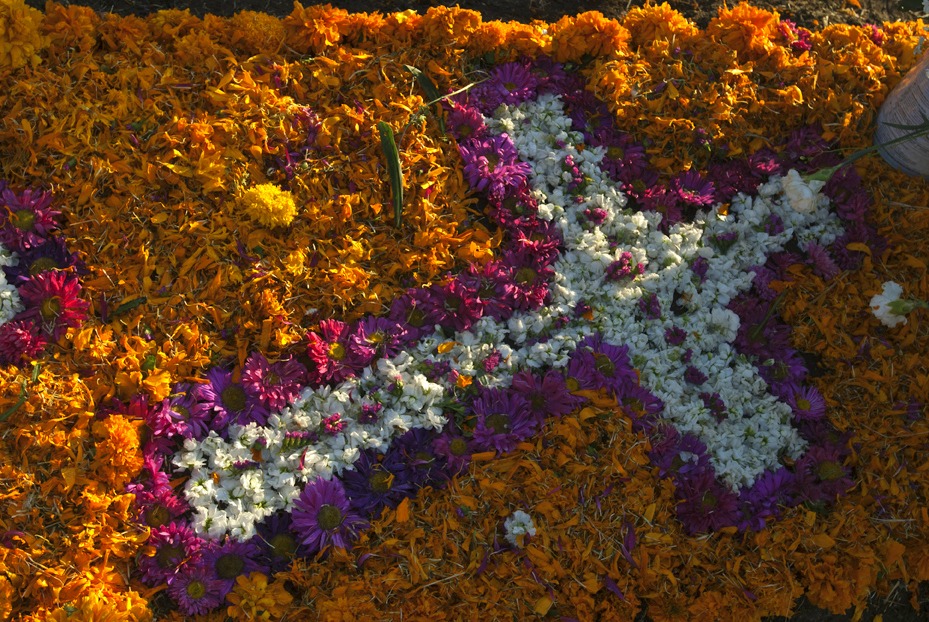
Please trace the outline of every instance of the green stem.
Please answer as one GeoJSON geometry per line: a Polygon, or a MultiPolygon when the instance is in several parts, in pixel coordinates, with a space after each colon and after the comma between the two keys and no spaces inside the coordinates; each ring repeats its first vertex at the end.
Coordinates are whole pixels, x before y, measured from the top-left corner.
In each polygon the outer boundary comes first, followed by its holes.
{"type": "Polygon", "coordinates": [[[880,149],[911,140],[922,136],[929,135],[929,119],[925,119],[921,125],[910,126],[894,124],[885,124],[891,127],[899,129],[913,129],[915,131],[879,144],[875,144],[855,152],[840,163],[838,165],[820,170],[805,177],[809,181],[816,180],[826,182],[840,169],[880,149]]]}

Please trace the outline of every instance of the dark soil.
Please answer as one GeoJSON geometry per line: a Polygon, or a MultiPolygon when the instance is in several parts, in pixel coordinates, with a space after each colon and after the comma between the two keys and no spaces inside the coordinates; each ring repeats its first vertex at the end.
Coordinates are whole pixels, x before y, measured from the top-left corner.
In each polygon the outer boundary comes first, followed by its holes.
{"type": "MultiPolygon", "coordinates": [[[[553,22],[564,16],[595,10],[611,18],[619,18],[630,8],[646,4],[648,0],[329,0],[328,4],[353,12],[391,12],[412,9],[422,13],[434,6],[454,6],[479,11],[484,20],[523,21],[539,20],[553,22]]],[[[913,20],[922,16],[922,0],[752,0],[753,5],[778,12],[780,16],[808,29],[818,29],[835,23],[863,24],[913,20]]],[[[76,2],[57,0],[62,4],[81,4],[105,13],[144,15],[164,9],[188,9],[196,16],[210,14],[229,16],[245,10],[264,12],[281,17],[291,14],[294,0],[83,0],[76,2]]],[[[929,621],[929,588],[925,584],[915,599],[918,607],[913,608],[911,595],[902,584],[885,597],[871,596],[867,610],[861,618],[861,622],[912,622],[929,621]]],[[[734,6],[738,0],[667,0],[668,4],[703,29],[722,5],[734,6]]],[[[841,615],[830,614],[801,599],[791,622],[844,622],[852,620],[853,610],[841,615]]],[[[40,9],[44,8],[45,0],[26,0],[26,4],[40,9]]],[[[767,618],[766,622],[786,622],[788,618],[767,618]]],[[[304,5],[315,4],[310,0],[303,0],[304,5]]],[[[646,611],[639,619],[648,619],[646,611]]]]}

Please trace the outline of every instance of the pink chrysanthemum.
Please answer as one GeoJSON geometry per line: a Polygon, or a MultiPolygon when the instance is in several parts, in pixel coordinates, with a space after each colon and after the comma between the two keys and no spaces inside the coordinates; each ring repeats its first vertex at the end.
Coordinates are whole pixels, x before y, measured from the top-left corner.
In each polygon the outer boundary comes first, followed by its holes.
{"type": "Polygon", "coordinates": [[[470,186],[477,191],[484,192],[498,200],[517,190],[526,183],[528,176],[531,171],[528,164],[519,160],[518,153],[508,134],[504,133],[487,138],[464,141],[459,144],[459,151],[463,160],[465,176],[470,186]]]}
{"type": "Polygon", "coordinates": [[[50,193],[40,190],[27,189],[18,195],[5,186],[0,193],[0,242],[12,250],[22,252],[42,244],[58,226],[56,218],[61,212],[50,208],[52,197],[50,193]]]}
{"type": "Polygon", "coordinates": [[[70,327],[78,327],[87,316],[88,302],[79,298],[81,287],[78,277],[72,274],[58,271],[48,271],[33,276],[20,287],[19,292],[25,309],[20,315],[20,319],[33,318],[40,324],[47,335],[56,340],[70,327]]]}
{"type": "Polygon", "coordinates": [[[137,566],[143,583],[153,586],[171,582],[180,569],[192,562],[199,560],[200,552],[204,542],[194,534],[190,528],[182,524],[173,522],[164,526],[152,529],[147,545],[155,549],[152,557],[144,556],[140,557],[137,566]]]}
{"type": "Polygon", "coordinates": [[[0,327],[0,365],[21,365],[36,358],[45,348],[47,342],[36,322],[26,319],[7,322],[0,327]]]}
{"type": "Polygon", "coordinates": [[[337,383],[354,376],[372,360],[375,354],[374,349],[364,345],[362,341],[352,339],[352,333],[348,324],[337,320],[322,320],[320,324],[319,334],[312,332],[307,333],[307,353],[313,364],[308,372],[311,383],[319,384],[328,383],[337,383]]]}
{"type": "Polygon", "coordinates": [[[302,381],[306,373],[306,368],[294,358],[276,362],[272,364],[261,353],[255,352],[247,359],[242,372],[241,381],[246,391],[253,396],[266,408],[271,411],[278,411],[285,407],[301,393],[302,381]]]}

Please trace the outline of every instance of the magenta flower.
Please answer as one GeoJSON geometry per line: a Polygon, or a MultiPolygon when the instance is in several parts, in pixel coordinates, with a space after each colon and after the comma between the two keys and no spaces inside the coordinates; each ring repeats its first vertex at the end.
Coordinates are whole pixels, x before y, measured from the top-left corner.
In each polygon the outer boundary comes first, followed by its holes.
{"type": "Polygon", "coordinates": [[[515,105],[534,98],[539,81],[526,64],[519,62],[509,62],[497,66],[492,70],[488,79],[474,87],[468,94],[468,101],[480,107],[482,112],[489,114],[502,104],[515,105]]]}
{"type": "Polygon", "coordinates": [[[0,365],[23,365],[36,358],[46,347],[47,341],[41,330],[35,321],[27,319],[12,320],[0,326],[0,365]]]}
{"type": "Polygon", "coordinates": [[[41,245],[47,240],[50,234],[58,228],[57,217],[61,212],[51,209],[52,194],[41,190],[27,189],[18,195],[4,185],[0,193],[0,243],[12,250],[23,252],[41,245]]]}
{"type": "Polygon", "coordinates": [[[302,389],[302,382],[306,374],[306,368],[293,357],[271,364],[264,355],[258,352],[253,352],[246,361],[242,372],[241,383],[248,394],[256,399],[266,409],[271,412],[280,411],[299,395],[302,389]]]}
{"type": "Polygon", "coordinates": [[[481,138],[488,132],[484,122],[483,116],[476,107],[452,103],[448,111],[446,125],[456,138],[459,141],[472,138],[481,138]]]}
{"type": "Polygon", "coordinates": [[[138,561],[137,567],[143,583],[153,586],[171,582],[176,574],[187,564],[200,560],[200,550],[205,543],[190,528],[182,524],[173,522],[164,526],[152,529],[147,545],[155,549],[154,556],[141,556],[138,561]]]}
{"type": "Polygon", "coordinates": [[[211,406],[199,400],[193,386],[189,383],[179,383],[174,387],[170,396],[162,401],[153,411],[153,421],[148,422],[154,434],[163,434],[168,437],[179,436],[186,438],[202,439],[208,434],[212,412],[211,406]]]}
{"type": "Polygon", "coordinates": [[[469,140],[459,143],[458,147],[463,161],[465,178],[474,190],[484,192],[498,200],[515,191],[525,184],[531,170],[528,164],[520,161],[515,147],[507,134],[503,133],[491,137],[469,140]]]}
{"type": "Polygon", "coordinates": [[[54,271],[37,274],[21,285],[19,290],[25,309],[17,319],[33,319],[40,324],[44,331],[52,340],[56,340],[64,334],[68,327],[78,327],[86,317],[89,304],[80,298],[81,286],[77,276],[70,273],[54,271]]]}
{"type": "Polygon", "coordinates": [[[357,340],[351,340],[352,333],[348,324],[337,320],[328,319],[320,322],[318,334],[312,331],[307,334],[307,353],[313,365],[308,371],[310,382],[318,385],[328,383],[336,384],[359,373],[374,357],[374,349],[366,346],[357,340]]]}
{"type": "Polygon", "coordinates": [[[705,179],[696,171],[692,169],[678,175],[670,181],[670,187],[671,191],[675,192],[682,202],[688,205],[700,207],[710,206],[714,203],[715,199],[713,183],[705,179]]]}
{"type": "Polygon", "coordinates": [[[444,328],[449,328],[459,332],[466,331],[483,316],[484,304],[475,291],[468,288],[466,280],[457,278],[444,285],[433,285],[431,289],[434,295],[429,299],[430,306],[428,310],[429,315],[437,318],[437,323],[444,328]]]}
{"type": "Polygon", "coordinates": [[[232,373],[219,367],[214,367],[208,371],[206,377],[209,383],[198,385],[194,390],[196,399],[204,403],[208,410],[214,414],[210,427],[218,432],[222,432],[231,423],[243,425],[253,422],[263,425],[267,422],[268,412],[257,400],[250,398],[242,384],[232,381],[232,373]]]}
{"type": "Polygon", "coordinates": [[[368,523],[352,510],[341,482],[336,479],[328,480],[318,478],[308,483],[294,503],[291,528],[297,534],[299,542],[306,547],[308,554],[315,554],[330,546],[346,549],[351,548],[351,542],[357,538],[358,533],[368,527],[368,523]]]}
{"type": "Polygon", "coordinates": [[[540,378],[525,370],[514,374],[511,384],[511,389],[526,399],[530,412],[541,424],[549,416],[560,417],[572,412],[583,403],[583,399],[571,394],[567,388],[564,375],[556,370],[549,370],[540,378]]]}
{"type": "Polygon", "coordinates": [[[241,542],[230,539],[221,545],[214,543],[202,551],[202,564],[207,570],[206,574],[219,580],[222,585],[222,594],[223,598],[234,586],[237,576],[246,576],[254,572],[267,572],[268,570],[259,562],[262,552],[258,545],[251,541],[241,542]]]}

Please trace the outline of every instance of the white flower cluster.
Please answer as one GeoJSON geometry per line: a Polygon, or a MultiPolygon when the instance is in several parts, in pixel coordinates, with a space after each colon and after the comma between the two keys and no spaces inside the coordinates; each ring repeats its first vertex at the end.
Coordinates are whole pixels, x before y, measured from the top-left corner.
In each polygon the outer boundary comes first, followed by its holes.
{"type": "Polygon", "coordinates": [[[524,543],[525,536],[535,536],[537,532],[531,516],[522,510],[517,510],[504,521],[504,527],[506,531],[505,539],[515,547],[521,548],[524,543]]]}
{"type": "MultiPolygon", "coordinates": [[[[564,368],[578,342],[599,330],[610,344],[627,345],[643,384],[665,402],[664,416],[683,433],[691,432],[703,441],[718,475],[734,489],[751,484],[764,470],[777,467],[780,452],[797,459],[806,445],[790,425],[791,408],[773,397],[751,363],[731,346],[739,328],[739,317],[725,306],[752,285],[753,273],[747,269],[762,263],[791,239],[828,245],[842,232],[839,220],[828,211],[828,201],[820,197],[800,211],[792,208],[780,178],[761,186],[757,198],[737,196],[726,215],[715,209],[700,213],[692,223],[674,225],[666,235],[659,228],[660,214],[625,210],[626,198],[599,165],[605,153],[602,148],[577,149],[583,137],[572,130],[559,97],[548,95],[516,107],[501,106],[487,123],[494,132],[507,132],[532,171],[531,179],[541,218],[554,221],[564,238],[565,251],[556,263],[551,304],[534,313],[517,313],[503,324],[486,316],[449,340],[438,330],[392,360],[379,360],[376,366],[334,388],[308,389],[289,407],[271,417],[266,426],[231,427],[228,442],[213,433],[202,442],[188,441],[174,464],[192,472],[184,493],[197,514],[193,524],[198,533],[242,539],[252,536],[256,522],[278,510],[289,508],[307,480],[348,470],[365,448],[386,449],[392,439],[413,428],[441,429],[445,421],[442,408],[454,388],[456,374],[479,377],[484,386],[507,386],[518,369],[564,368]],[[625,252],[646,267],[643,274],[623,280],[608,280],[605,270],[625,252]],[[726,405],[728,418],[718,423],[699,395],[717,392],[726,405]],[[685,350],[692,350],[690,363],[709,378],[699,386],[685,381],[685,350]],[[647,320],[638,309],[642,296],[653,296],[661,308],[660,318],[647,320]],[[582,193],[568,188],[574,177],[562,166],[569,155],[585,177],[582,193]],[[425,374],[425,363],[446,365],[455,372],[430,383],[425,374]],[[686,330],[687,338],[680,346],[667,345],[664,332],[673,326],[686,330]],[[784,222],[784,232],[774,235],[765,232],[765,222],[774,213],[784,222]],[[574,310],[581,300],[593,308],[593,321],[574,318],[574,310]],[[363,423],[363,408],[381,404],[376,422],[363,423]],[[706,279],[702,283],[690,266],[700,257],[707,265],[706,279]],[[584,214],[587,209],[604,210],[606,217],[596,226],[584,214]],[[326,432],[326,420],[336,414],[343,427],[335,433],[326,432]],[[483,366],[490,356],[500,359],[490,371],[483,366]],[[671,314],[672,303],[684,308],[680,315],[671,314]]],[[[531,520],[513,524],[532,534],[531,520]]]]}
{"type": "MultiPolygon", "coordinates": [[[[17,289],[13,284],[8,283],[4,272],[0,269],[0,325],[7,323],[18,313],[24,309],[19,293],[17,289]]],[[[17,254],[9,250],[0,243],[0,267],[17,265],[19,260],[17,254]]]]}

